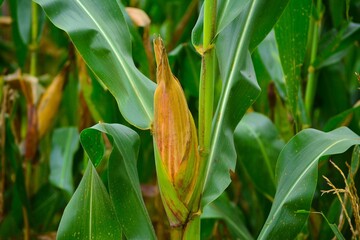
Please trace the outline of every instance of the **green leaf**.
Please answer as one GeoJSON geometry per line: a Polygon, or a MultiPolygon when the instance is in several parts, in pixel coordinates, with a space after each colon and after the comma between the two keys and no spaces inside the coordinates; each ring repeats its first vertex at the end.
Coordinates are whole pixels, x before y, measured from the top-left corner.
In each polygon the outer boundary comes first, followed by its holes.
{"type": "Polygon", "coordinates": [[[144,203],[142,198],[138,176],[136,162],[138,154],[140,139],[136,132],[126,127],[119,124],[98,124],[90,128],[86,129],[81,133],[80,138],[82,145],[92,161],[98,164],[102,159],[104,151],[104,143],[101,137],[102,132],[106,134],[113,146],[108,165],[108,183],[110,196],[123,232],[128,239],[156,239],[155,234],[144,203]]]}
{"type": "Polygon", "coordinates": [[[65,208],[63,216],[61,220],[57,234],[57,239],[61,240],[74,239],[121,239],[121,232],[120,225],[116,217],[115,211],[112,203],[104,185],[91,162],[89,161],[84,175],[78,187],[66,208],[65,208]]]}
{"type": "MultiPolygon", "coordinates": [[[[341,213],[342,209],[341,203],[337,197],[334,197],[329,203],[330,205],[328,211],[327,209],[326,217],[330,223],[331,222],[338,224],[339,222],[339,217],[341,213]]],[[[320,228],[318,240],[325,240],[333,238],[334,235],[333,232],[329,226],[326,221],[322,221],[320,228]]],[[[347,208],[348,206],[350,204],[347,204],[347,208]]]]}
{"type": "Polygon", "coordinates": [[[53,217],[58,211],[62,211],[66,201],[63,194],[57,189],[49,184],[43,185],[32,199],[31,204],[31,212],[32,228],[38,228],[43,230],[49,228],[49,227],[53,221],[53,217]]]}
{"type": "Polygon", "coordinates": [[[283,71],[281,67],[281,62],[277,45],[274,33],[272,30],[268,35],[257,47],[257,51],[261,58],[260,59],[263,63],[267,71],[275,85],[278,92],[282,99],[285,99],[285,83],[283,75],[283,71]]]}
{"type": "Polygon", "coordinates": [[[335,237],[339,240],[345,240],[344,236],[342,234],[338,228],[336,224],[332,223],[330,223],[328,219],[326,217],[322,212],[312,212],[305,210],[298,210],[300,211],[296,211],[296,213],[303,213],[309,215],[307,214],[314,213],[319,214],[323,217],[330,228],[335,235],[335,237]]]}
{"type": "Polygon", "coordinates": [[[84,77],[80,78],[80,83],[84,98],[91,114],[95,122],[119,122],[119,112],[117,104],[113,96],[107,91],[103,88],[94,75],[91,71],[86,71],[85,70],[84,77]],[[106,109],[101,105],[106,102],[106,109]],[[89,74],[87,76],[86,72],[89,74]]]}
{"type": "MultiPolygon", "coordinates": [[[[342,24],[345,19],[344,13],[345,9],[345,1],[339,2],[336,0],[329,0],[329,11],[333,26],[338,27],[342,24]]],[[[346,4],[348,4],[347,2],[346,4]]]]}
{"type": "MultiPolygon", "coordinates": [[[[32,1],[26,0],[14,0],[14,1],[17,7],[16,10],[16,14],[17,18],[16,21],[19,34],[23,44],[28,45],[31,43],[32,18],[32,1]]],[[[41,35],[45,20],[45,14],[39,6],[35,6],[38,8],[37,15],[37,23],[38,27],[37,40],[39,40],[41,35]]]]}
{"type": "Polygon", "coordinates": [[[34,0],[43,7],[50,20],[59,28],[67,32],[71,39],[89,67],[114,96],[117,101],[121,113],[128,122],[141,129],[149,129],[153,118],[153,95],[156,85],[140,72],[136,67],[132,59],[130,35],[126,22],[117,1],[105,1],[100,4],[95,0],[90,0],[86,1],[82,0],[71,1],[53,0],[34,0]]]}
{"type": "MultiPolygon", "coordinates": [[[[241,12],[245,7],[249,0],[240,0],[234,1],[222,0],[218,0],[217,3],[216,29],[216,33],[214,35],[215,39],[218,34],[236,18],[241,12]]],[[[200,12],[197,22],[193,29],[192,34],[192,44],[197,48],[202,46],[203,36],[204,11],[204,5],[203,5],[200,12]]]]}
{"type": "Polygon", "coordinates": [[[255,186],[264,194],[271,198],[275,195],[276,186],[275,179],[275,171],[276,161],[280,152],[285,144],[283,140],[280,137],[276,128],[270,120],[262,114],[256,113],[249,113],[244,116],[235,130],[234,137],[239,161],[243,164],[255,186]],[[259,166],[264,166],[260,168],[259,166]]]}
{"type": "Polygon", "coordinates": [[[27,46],[23,41],[20,35],[20,33],[18,21],[18,5],[17,1],[9,1],[10,11],[11,11],[12,25],[12,36],[16,49],[16,54],[19,66],[24,67],[28,50],[27,46]]]}
{"type": "Polygon", "coordinates": [[[257,17],[255,29],[252,33],[252,35],[249,49],[251,53],[256,47],[257,47],[273,28],[276,23],[279,19],[290,0],[270,0],[266,1],[260,0],[254,0],[253,8],[257,17]]]}
{"type": "Polygon", "coordinates": [[[32,19],[31,14],[31,7],[32,1],[24,0],[15,0],[17,3],[17,21],[19,32],[21,39],[24,44],[28,45],[30,42],[31,20],[32,19]]]}
{"type": "Polygon", "coordinates": [[[357,112],[360,113],[360,106],[356,106],[356,107],[351,108],[340,113],[330,118],[325,124],[323,128],[323,132],[324,130],[325,132],[330,131],[341,126],[343,126],[350,122],[353,116],[353,114],[357,112]]]}
{"type": "Polygon", "coordinates": [[[69,127],[65,128],[56,129],[53,133],[52,140],[52,148],[50,158],[50,182],[55,186],[65,191],[70,198],[74,191],[72,170],[74,155],[78,148],[79,144],[79,136],[77,128],[73,127],[69,127]]]}
{"type": "MultiPolygon", "coordinates": [[[[276,8],[273,8],[270,14],[280,15],[283,9],[282,5],[288,1],[272,0],[274,1],[256,0],[249,3],[237,18],[222,31],[218,36],[215,43],[216,52],[218,59],[221,77],[223,81],[223,86],[222,91],[214,118],[212,132],[212,140],[211,149],[209,155],[209,163],[206,175],[204,192],[202,200],[202,205],[204,206],[217,198],[226,188],[230,183],[229,169],[234,171],[236,162],[236,154],[233,139],[233,132],[236,126],[245,112],[255,100],[260,93],[260,89],[256,81],[253,67],[250,55],[248,50],[251,38],[255,32],[264,32],[264,29],[259,28],[259,22],[263,22],[262,15],[273,3],[276,8]]],[[[269,27],[266,24],[260,26],[269,27]]],[[[265,37],[271,28],[266,32],[265,37]]],[[[275,23],[272,19],[270,22],[275,23]]]]}
{"type": "Polygon", "coordinates": [[[244,219],[240,217],[242,214],[239,208],[232,204],[229,200],[225,194],[223,194],[216,200],[205,207],[202,215],[201,216],[202,219],[220,219],[224,220],[227,226],[233,235],[234,238],[238,239],[249,240],[253,239],[253,238],[247,229],[244,223],[244,219]]]}
{"type": "MultiPolygon", "coordinates": [[[[286,6],[289,0],[279,1],[280,0],[261,1],[263,0],[258,1],[240,0],[235,1],[221,0],[217,0],[217,9],[216,30],[215,37],[227,27],[236,18],[244,11],[248,11],[251,1],[255,3],[251,5],[254,5],[259,18],[262,20],[257,22],[257,27],[256,31],[252,33],[253,35],[251,40],[250,47],[251,52],[267,35],[273,27],[276,22],[280,16],[282,12],[286,6]],[[269,4],[266,6],[264,5],[269,4]]],[[[192,42],[195,47],[198,47],[202,46],[203,34],[203,17],[204,12],[202,7],[199,17],[194,28],[192,32],[192,42]]]]}
{"type": "Polygon", "coordinates": [[[280,154],[278,160],[276,169],[277,189],[272,207],[258,239],[277,239],[280,237],[286,239],[293,239],[301,230],[306,221],[308,215],[295,213],[299,210],[310,210],[311,203],[316,189],[318,170],[318,162],[321,156],[325,156],[342,153],[353,145],[360,144],[360,137],[347,128],[343,127],[327,133],[312,129],[307,129],[302,131],[289,141],[280,154]]]}
{"type": "Polygon", "coordinates": [[[333,29],[323,36],[319,44],[318,55],[314,63],[314,68],[321,68],[338,62],[347,54],[350,47],[354,45],[356,41],[360,38],[360,24],[351,22],[343,25],[339,30],[333,29]]]}
{"type": "Polygon", "coordinates": [[[308,36],[309,23],[311,12],[312,1],[310,0],[299,1],[295,0],[290,0],[289,4],[281,17],[275,27],[275,33],[278,46],[281,63],[284,74],[286,85],[287,99],[292,113],[297,124],[300,114],[298,112],[299,96],[299,92],[301,80],[301,68],[304,61],[308,36]]]}

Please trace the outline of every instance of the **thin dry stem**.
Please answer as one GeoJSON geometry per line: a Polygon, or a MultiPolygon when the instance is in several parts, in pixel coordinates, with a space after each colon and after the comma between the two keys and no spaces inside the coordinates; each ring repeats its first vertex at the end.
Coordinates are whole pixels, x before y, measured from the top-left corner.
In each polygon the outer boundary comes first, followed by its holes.
{"type": "Polygon", "coordinates": [[[199,0],[193,0],[188,7],[184,15],[178,24],[174,32],[173,37],[171,40],[171,41],[167,46],[168,51],[170,51],[174,48],[181,37],[188,23],[195,12],[196,9],[199,2],[199,0]]]}
{"type": "Polygon", "coordinates": [[[5,162],[5,145],[6,135],[5,133],[6,129],[5,124],[6,102],[8,92],[8,88],[6,85],[3,89],[3,96],[2,105],[0,113],[0,138],[1,136],[0,143],[0,152],[1,164],[0,169],[1,167],[0,184],[0,223],[3,219],[4,215],[4,202],[5,182],[5,167],[6,169],[5,162]]]}
{"type": "Polygon", "coordinates": [[[332,189],[326,191],[322,190],[322,194],[327,193],[331,193],[336,194],[340,202],[342,207],[342,211],[339,218],[339,223],[338,228],[341,232],[345,219],[344,214],[348,222],[350,229],[352,233],[352,238],[356,240],[359,235],[360,231],[360,217],[359,198],[357,194],[357,190],[355,186],[354,179],[354,175],[351,171],[350,166],[346,163],[349,170],[349,175],[346,179],[345,175],[339,167],[334,163],[330,161],[332,165],[336,168],[341,175],[344,181],[345,185],[345,189],[340,189],[335,186],[327,177],[323,176],[327,183],[332,189]],[[347,202],[349,199],[352,208],[355,221],[355,230],[351,222],[351,219],[348,212],[346,208],[347,202]],[[344,193],[344,197],[342,198],[339,193],[344,193]]]}

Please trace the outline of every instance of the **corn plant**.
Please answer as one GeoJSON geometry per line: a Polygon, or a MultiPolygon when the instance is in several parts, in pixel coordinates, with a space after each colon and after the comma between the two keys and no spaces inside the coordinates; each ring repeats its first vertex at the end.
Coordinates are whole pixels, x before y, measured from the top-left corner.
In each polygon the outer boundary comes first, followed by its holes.
{"type": "MultiPolygon", "coordinates": [[[[36,88],[24,73],[10,74],[11,64],[5,65],[1,83],[4,87],[0,95],[3,105],[0,115],[2,129],[1,150],[2,170],[9,164],[16,177],[10,197],[4,197],[5,185],[1,188],[0,237],[6,238],[23,236],[29,240],[34,233],[55,228],[57,239],[291,239],[328,239],[332,237],[360,239],[356,173],[359,167],[359,137],[359,91],[355,71],[359,71],[360,63],[359,37],[360,33],[358,1],[346,1],[337,9],[337,1],[255,0],[153,1],[75,0],[18,0],[8,3],[13,21],[12,28],[19,68],[39,81],[41,53],[47,53],[40,41],[46,14],[50,31],[67,34],[70,43],[62,36],[69,49],[56,62],[61,70],[44,70],[58,74],[40,97],[34,92],[36,88]],[[341,191],[326,178],[332,189],[327,191],[326,181],[318,180],[318,174],[331,175],[335,170],[328,170],[330,158],[349,168],[348,181],[340,169],[346,185],[341,191]],[[148,15],[139,8],[170,11],[174,14],[166,19],[175,20],[177,9],[184,12],[176,28],[165,30],[150,21],[156,15],[148,15]],[[22,109],[18,110],[10,102],[12,82],[19,82],[22,109]],[[24,141],[24,152],[20,153],[16,141],[15,121],[19,121],[16,111],[26,112],[18,138],[24,141]],[[320,201],[327,196],[319,196],[319,188],[329,193],[337,193],[337,198],[320,201]],[[37,161],[50,168],[50,173],[37,166],[37,161]],[[41,179],[41,174],[48,174],[47,178],[33,184],[32,179],[41,179]],[[6,211],[3,203],[8,203],[13,199],[12,208],[6,211]],[[19,20],[29,15],[28,24],[19,20]]],[[[2,182],[9,181],[12,176],[2,173],[2,182]]]]}

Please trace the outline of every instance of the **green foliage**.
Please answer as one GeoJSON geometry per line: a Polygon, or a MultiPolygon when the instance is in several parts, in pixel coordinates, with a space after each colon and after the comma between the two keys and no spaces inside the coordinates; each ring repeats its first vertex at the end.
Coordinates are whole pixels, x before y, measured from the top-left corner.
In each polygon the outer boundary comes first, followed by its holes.
{"type": "Polygon", "coordinates": [[[310,0],[299,2],[295,0],[291,0],[275,27],[275,34],[282,66],[284,73],[286,85],[287,99],[296,124],[299,125],[300,119],[300,111],[298,111],[299,101],[303,100],[299,98],[299,94],[301,83],[301,67],[305,57],[308,36],[310,17],[312,6],[312,1],[310,0]]]}
{"type": "Polygon", "coordinates": [[[237,238],[249,240],[253,239],[253,238],[248,231],[244,223],[244,220],[241,211],[235,206],[231,203],[225,194],[223,194],[216,200],[208,205],[204,208],[204,212],[202,215],[202,219],[220,219],[226,222],[227,225],[232,234],[233,238],[237,238]]]}
{"type": "Polygon", "coordinates": [[[59,226],[58,233],[58,239],[117,239],[121,238],[121,232],[114,208],[105,187],[91,162],[89,161],[88,166],[78,187],[71,200],[64,211],[64,214],[59,226]]]}
{"type": "Polygon", "coordinates": [[[126,237],[132,239],[155,238],[153,229],[141,195],[140,186],[137,172],[136,163],[139,146],[139,136],[132,130],[124,126],[117,124],[97,124],[91,128],[84,130],[80,135],[81,142],[90,159],[97,165],[99,164],[102,159],[103,155],[101,154],[105,147],[101,137],[102,133],[107,135],[113,147],[111,153],[108,164],[109,171],[108,172],[108,185],[111,202],[115,209],[117,218],[126,237]]]}
{"type": "Polygon", "coordinates": [[[280,152],[284,146],[284,142],[279,135],[276,128],[270,120],[264,116],[258,113],[250,113],[245,115],[236,128],[234,136],[238,159],[240,163],[244,166],[255,186],[264,194],[270,198],[274,197],[276,188],[275,175],[275,170],[276,162],[280,152]],[[261,168],[258,166],[264,166],[261,168]]]}
{"type": "Polygon", "coordinates": [[[41,4],[54,24],[61,29],[67,32],[90,69],[94,72],[96,76],[114,96],[124,117],[132,124],[140,128],[145,129],[149,129],[153,116],[152,96],[154,89],[154,84],[148,79],[136,68],[131,56],[131,49],[130,34],[125,20],[118,4],[116,1],[106,1],[100,9],[97,1],[73,1],[67,2],[59,1],[57,2],[40,0],[36,2],[41,4]]]}
{"type": "Polygon", "coordinates": [[[325,133],[312,129],[308,129],[304,130],[291,139],[283,149],[279,156],[275,174],[276,174],[277,190],[272,207],[267,220],[262,231],[259,236],[259,239],[275,239],[281,235],[288,239],[295,238],[303,226],[308,215],[295,213],[300,209],[309,209],[312,201],[316,186],[318,161],[321,157],[341,153],[345,151],[353,145],[360,144],[360,137],[346,128],[339,128],[331,132],[325,133]]]}
{"type": "Polygon", "coordinates": [[[340,192],[342,203],[332,194],[319,194],[330,187],[320,176],[326,176],[339,189],[352,182],[359,190],[360,101],[359,78],[354,72],[360,72],[360,9],[358,0],[337,1],[255,0],[204,0],[144,0],[132,1],[58,0],[0,0],[0,239],[70,239],[175,239],[181,236],[185,239],[332,239],[358,239],[360,228],[354,219],[359,217],[351,204],[351,194],[340,192]],[[151,41],[160,35],[164,39],[172,72],[179,80],[198,131],[198,139],[207,138],[209,150],[198,148],[202,168],[194,178],[202,178],[194,191],[202,197],[200,209],[188,219],[188,210],[182,202],[172,202],[174,218],[182,217],[184,226],[170,226],[162,202],[177,199],[179,192],[171,183],[159,190],[157,182],[170,176],[160,161],[153,160],[158,153],[153,143],[154,98],[156,70],[151,41]],[[56,113],[52,118],[46,118],[38,106],[45,92],[58,102],[42,101],[42,105],[56,113]],[[47,93],[59,72],[63,73],[64,83],[47,93]],[[47,121],[44,136],[39,134],[38,116],[47,121]],[[329,158],[346,174],[345,181],[339,172],[330,165],[329,158]],[[351,220],[352,227],[344,216],[345,209],[351,220]],[[137,8],[133,13],[127,7],[137,8]]]}
{"type": "Polygon", "coordinates": [[[79,142],[78,132],[77,129],[72,127],[73,128],[66,128],[56,129],[53,134],[52,141],[52,151],[50,157],[50,174],[49,179],[52,184],[57,187],[63,190],[67,193],[70,198],[74,191],[72,170],[74,155],[78,148],[79,142]],[[65,141],[66,144],[64,144],[64,139],[65,141]]]}

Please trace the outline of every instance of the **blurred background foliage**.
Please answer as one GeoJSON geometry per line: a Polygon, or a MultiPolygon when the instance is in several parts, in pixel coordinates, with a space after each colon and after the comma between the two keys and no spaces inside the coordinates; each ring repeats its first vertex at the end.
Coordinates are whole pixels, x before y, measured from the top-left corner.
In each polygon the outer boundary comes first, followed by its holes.
{"type": "MultiPolygon", "coordinates": [[[[46,17],[42,9],[28,0],[6,0],[1,4],[0,19],[0,209],[0,239],[21,239],[25,234],[35,239],[54,239],[58,225],[64,209],[84,173],[87,159],[79,143],[79,132],[99,122],[118,123],[131,127],[122,117],[114,98],[87,67],[65,33],[55,27],[46,17]],[[35,13],[38,17],[32,18],[35,13]]],[[[294,123],[297,117],[301,118],[302,128],[310,126],[323,131],[329,131],[341,126],[349,126],[355,133],[360,134],[360,122],[359,81],[354,72],[360,72],[360,0],[329,0],[313,4],[310,21],[321,21],[316,58],[311,60],[311,34],[307,34],[307,51],[301,64],[300,95],[304,95],[308,73],[308,67],[312,64],[315,68],[316,88],[313,107],[310,116],[304,116],[303,103],[299,102],[300,115],[292,115],[292,109],[287,98],[284,70],[281,65],[279,52],[289,51],[281,47],[276,27],[252,53],[256,76],[263,91],[249,112],[257,112],[246,115],[236,132],[238,157],[237,172],[232,174],[233,182],[224,195],[208,208],[202,219],[202,238],[207,239],[233,239],[244,225],[254,237],[259,233],[269,212],[275,191],[275,187],[258,167],[255,160],[264,157],[256,147],[259,139],[267,150],[266,154],[274,171],[276,160],[283,146],[298,130],[294,123]]],[[[190,36],[203,2],[199,0],[122,0],[132,39],[133,57],[136,65],[146,76],[155,81],[155,68],[152,49],[152,39],[160,34],[166,43],[173,72],[181,82],[188,100],[189,107],[197,123],[200,57],[192,46],[190,36]]],[[[157,187],[151,135],[148,131],[143,131],[133,128],[140,135],[141,141],[138,162],[138,169],[143,195],[159,239],[166,239],[168,235],[168,225],[157,187]]],[[[329,239],[333,236],[331,230],[320,215],[312,214],[298,239],[329,239]]],[[[329,194],[321,196],[317,190],[313,204],[314,211],[323,211],[331,223],[338,223],[341,207],[337,198],[329,194]]],[[[331,179],[335,186],[343,186],[341,175],[326,161],[319,163],[319,176],[324,175],[331,179]]],[[[351,150],[331,159],[347,173],[344,161],[351,158],[351,150]]],[[[221,81],[216,81],[215,102],[220,95],[221,81]]],[[[106,166],[98,166],[101,178],[106,178],[106,166]]],[[[348,226],[345,222],[342,230],[345,236],[352,236],[348,226]]],[[[327,189],[326,181],[318,181],[318,190],[327,189]]],[[[360,182],[358,174],[354,182],[360,182]]]]}

